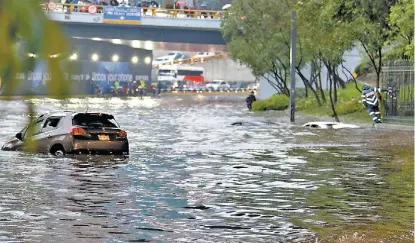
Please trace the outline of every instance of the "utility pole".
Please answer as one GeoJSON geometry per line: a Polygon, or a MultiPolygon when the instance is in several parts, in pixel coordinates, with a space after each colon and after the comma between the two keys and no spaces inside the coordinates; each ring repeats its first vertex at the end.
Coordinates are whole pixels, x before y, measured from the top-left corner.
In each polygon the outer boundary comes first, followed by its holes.
{"type": "Polygon", "coordinates": [[[296,20],[295,22],[296,16],[296,12],[292,10],[291,17],[291,37],[290,58],[290,108],[290,120],[291,122],[295,122],[295,77],[296,71],[295,73],[296,61],[296,20]]]}

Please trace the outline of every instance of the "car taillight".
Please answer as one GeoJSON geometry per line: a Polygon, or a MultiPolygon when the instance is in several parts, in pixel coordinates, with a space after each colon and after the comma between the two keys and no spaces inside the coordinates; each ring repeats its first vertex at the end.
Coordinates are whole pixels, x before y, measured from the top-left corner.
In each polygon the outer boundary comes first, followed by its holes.
{"type": "Polygon", "coordinates": [[[121,130],[119,135],[121,136],[119,137],[127,137],[127,132],[123,130],[121,130]]]}
{"type": "Polygon", "coordinates": [[[72,135],[76,136],[77,135],[83,135],[83,136],[87,135],[87,133],[83,128],[77,127],[73,127],[72,130],[72,135]]]}

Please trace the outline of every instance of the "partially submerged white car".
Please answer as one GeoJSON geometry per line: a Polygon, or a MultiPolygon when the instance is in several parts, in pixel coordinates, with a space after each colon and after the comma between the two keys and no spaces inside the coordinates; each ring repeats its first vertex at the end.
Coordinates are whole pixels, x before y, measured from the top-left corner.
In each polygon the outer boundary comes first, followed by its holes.
{"type": "Polygon", "coordinates": [[[335,129],[352,128],[359,128],[359,126],[351,124],[347,124],[338,122],[330,122],[319,121],[315,122],[309,122],[303,125],[303,127],[311,128],[326,129],[335,129]]]}

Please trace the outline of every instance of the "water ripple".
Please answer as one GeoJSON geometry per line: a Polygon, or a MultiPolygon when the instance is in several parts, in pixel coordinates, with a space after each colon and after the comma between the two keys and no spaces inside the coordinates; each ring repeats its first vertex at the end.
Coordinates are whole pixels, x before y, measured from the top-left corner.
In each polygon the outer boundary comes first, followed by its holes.
{"type": "MultiPolygon", "coordinates": [[[[291,219],[299,219],[306,223],[317,225],[327,225],[325,221],[313,219],[317,211],[325,208],[346,222],[368,222],[382,219],[377,212],[380,206],[373,192],[381,190],[385,182],[377,167],[380,162],[389,158],[366,146],[367,141],[362,131],[309,131],[287,121],[285,112],[260,115],[246,112],[242,97],[224,98],[197,96],[181,98],[171,97],[162,99],[116,98],[109,99],[97,98],[73,99],[58,101],[51,99],[34,99],[38,113],[66,109],[81,111],[110,112],[128,132],[131,154],[129,159],[83,156],[59,159],[49,156],[7,152],[0,153],[0,242],[66,242],[70,240],[78,242],[244,242],[307,241],[314,233],[308,229],[295,225],[291,219]],[[332,197],[323,202],[313,195],[321,191],[331,193],[332,197]],[[247,125],[230,126],[234,121],[241,121],[247,125]]],[[[0,101],[0,114],[2,118],[0,133],[0,144],[22,127],[26,119],[24,103],[19,101],[0,101]]]]}

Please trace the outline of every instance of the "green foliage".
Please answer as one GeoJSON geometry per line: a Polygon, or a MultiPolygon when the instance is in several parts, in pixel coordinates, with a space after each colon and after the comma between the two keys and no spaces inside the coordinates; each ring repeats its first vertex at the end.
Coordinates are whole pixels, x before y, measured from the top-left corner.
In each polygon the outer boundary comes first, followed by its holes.
{"type": "Polygon", "coordinates": [[[289,103],[289,99],[290,98],[285,95],[280,94],[278,95],[274,95],[271,97],[267,99],[263,100],[258,100],[252,104],[252,110],[255,111],[277,110],[284,110],[288,108],[289,103]]]}
{"type": "MultiPolygon", "coordinates": [[[[57,23],[49,20],[40,6],[38,1],[14,0],[12,1],[0,1],[0,20],[1,24],[0,33],[0,72],[3,84],[3,94],[10,95],[19,87],[21,80],[16,78],[18,73],[26,73],[34,68],[37,60],[42,60],[47,62],[48,71],[51,77],[46,83],[49,96],[60,96],[69,94],[70,88],[70,80],[64,78],[63,72],[66,67],[62,60],[67,57],[67,41],[65,37],[61,32],[57,23]],[[36,58],[28,58],[27,53],[32,53],[36,55],[36,58]]],[[[33,103],[27,102],[27,111],[29,115],[29,123],[33,123],[35,107],[33,103]]],[[[27,150],[32,151],[36,145],[29,140],[26,144],[27,150]]],[[[33,133],[33,129],[28,130],[29,138],[33,133]]]]}
{"type": "Polygon", "coordinates": [[[374,71],[373,66],[369,59],[366,57],[364,58],[363,58],[359,64],[355,67],[354,72],[355,73],[359,76],[360,76],[367,73],[372,72],[374,71]]]}
{"type": "Polygon", "coordinates": [[[5,94],[13,94],[13,92],[20,84],[20,79],[15,78],[18,73],[25,73],[33,69],[37,60],[42,60],[47,61],[48,68],[51,78],[46,84],[50,95],[57,96],[65,94],[69,94],[70,86],[70,80],[65,79],[63,73],[65,66],[62,62],[67,56],[67,40],[60,30],[58,23],[51,21],[48,19],[37,1],[14,0],[12,1],[0,1],[0,20],[2,24],[2,28],[0,28],[0,73],[3,73],[4,91],[5,94]],[[32,53],[36,55],[36,58],[28,58],[27,53],[32,53]],[[53,55],[58,55],[55,59],[53,55]]]}
{"type": "Polygon", "coordinates": [[[388,41],[393,47],[393,48],[389,55],[398,58],[404,58],[406,57],[414,61],[414,2],[411,0],[401,0],[391,7],[390,12],[389,19],[392,36],[388,41]]]}
{"type": "Polygon", "coordinates": [[[360,100],[353,98],[352,100],[348,101],[339,102],[335,104],[336,111],[338,115],[344,115],[366,110],[365,108],[360,101],[360,100]]]}
{"type": "Polygon", "coordinates": [[[229,54],[231,58],[249,67],[255,76],[260,76],[271,75],[271,82],[276,82],[279,86],[273,86],[277,91],[288,94],[287,89],[285,85],[289,76],[290,38],[290,9],[291,1],[286,0],[282,1],[260,0],[233,1],[232,7],[228,9],[226,14],[222,22],[222,32],[224,39],[228,41],[229,54]]]}
{"type": "MultiPolygon", "coordinates": [[[[369,122],[371,121],[369,115],[368,115],[364,106],[361,102],[360,98],[361,94],[355,87],[355,83],[351,82],[348,82],[345,89],[338,89],[338,100],[335,106],[337,113],[342,116],[346,115],[350,117],[369,122]]],[[[325,115],[332,116],[332,111],[330,105],[328,101],[321,106],[319,106],[316,100],[312,97],[304,98],[306,97],[296,98],[296,110],[309,114],[318,115],[325,115]]],[[[253,111],[280,110],[288,108],[289,102],[289,98],[283,95],[276,95],[264,100],[259,100],[253,103],[253,111]]],[[[362,84],[358,84],[358,88],[362,89],[362,84]]],[[[328,91],[325,91],[325,94],[328,95],[328,91]]]]}
{"type": "Polygon", "coordinates": [[[347,22],[334,20],[333,13],[337,13],[338,1],[330,0],[323,1],[317,0],[311,0],[309,1],[302,1],[297,4],[296,9],[298,13],[298,32],[305,50],[310,53],[310,55],[318,56],[326,61],[331,61],[335,63],[340,63],[344,52],[353,47],[354,35],[355,30],[353,26],[347,22]]]}

